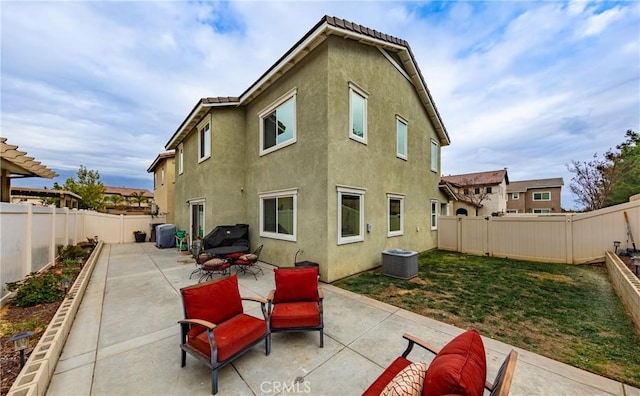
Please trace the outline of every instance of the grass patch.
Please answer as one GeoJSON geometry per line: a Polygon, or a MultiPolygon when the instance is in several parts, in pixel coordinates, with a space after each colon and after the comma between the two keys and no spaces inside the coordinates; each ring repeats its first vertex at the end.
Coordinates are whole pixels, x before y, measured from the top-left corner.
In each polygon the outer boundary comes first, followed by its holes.
{"type": "Polygon", "coordinates": [[[431,251],[419,255],[419,277],[407,281],[384,276],[379,269],[366,272],[335,282],[337,286],[461,328],[477,328],[483,335],[634,386],[640,387],[640,335],[611,286],[604,266],[582,266],[529,262],[497,258],[470,256],[446,251],[431,251]]]}

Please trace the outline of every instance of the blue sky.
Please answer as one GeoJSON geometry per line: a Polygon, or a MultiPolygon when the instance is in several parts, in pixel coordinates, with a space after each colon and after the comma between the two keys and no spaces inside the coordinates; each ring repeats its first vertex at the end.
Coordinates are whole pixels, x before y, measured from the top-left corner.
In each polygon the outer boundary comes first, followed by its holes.
{"type": "MultiPolygon", "coordinates": [[[[146,170],[199,99],[208,96],[238,96],[327,13],[408,40],[453,142],[442,150],[442,173],[446,175],[508,168],[510,180],[564,177],[563,208],[575,207],[569,188],[571,176],[565,166],[573,160],[586,161],[622,142],[626,129],[640,129],[640,2],[455,2],[221,2],[151,1],[117,2],[85,1],[61,2],[1,1],[1,136],[61,175],[60,184],[82,165],[98,171],[107,185],[152,189],[153,182],[146,170]]],[[[16,180],[13,185],[50,186],[53,180],[16,180]]]]}

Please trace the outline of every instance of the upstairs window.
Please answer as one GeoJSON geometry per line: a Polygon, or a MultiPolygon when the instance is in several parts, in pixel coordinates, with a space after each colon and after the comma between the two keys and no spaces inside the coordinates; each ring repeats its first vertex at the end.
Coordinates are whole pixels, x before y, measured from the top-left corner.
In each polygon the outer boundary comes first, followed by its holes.
{"type": "Polygon", "coordinates": [[[533,200],[536,201],[548,201],[551,199],[550,196],[550,192],[534,192],[533,195],[533,200]]]}
{"type": "Polygon", "coordinates": [[[365,144],[367,143],[367,108],[368,94],[363,90],[351,83],[349,83],[349,100],[350,110],[349,133],[349,137],[355,140],[365,144]]]}
{"type": "Polygon", "coordinates": [[[438,173],[438,144],[435,140],[431,140],[431,171],[438,173]]]}
{"type": "Polygon", "coordinates": [[[183,146],[181,143],[178,148],[178,174],[182,174],[184,170],[184,151],[183,146]]]}
{"type": "Polygon", "coordinates": [[[396,117],[396,122],[397,144],[397,157],[403,159],[407,160],[407,121],[399,117],[396,117]]]}
{"type": "Polygon", "coordinates": [[[512,200],[519,200],[519,193],[512,193],[512,200]]]}
{"type": "Polygon", "coordinates": [[[492,192],[492,187],[486,187],[486,192],[487,194],[491,194],[492,192]]]}
{"type": "Polygon", "coordinates": [[[199,138],[198,142],[199,146],[199,162],[203,161],[207,159],[211,156],[211,138],[210,125],[211,124],[207,123],[199,129],[199,138]]]}
{"type": "Polygon", "coordinates": [[[296,90],[294,89],[283,96],[266,109],[260,113],[260,155],[267,154],[289,145],[295,143],[296,139],[296,90]]]}

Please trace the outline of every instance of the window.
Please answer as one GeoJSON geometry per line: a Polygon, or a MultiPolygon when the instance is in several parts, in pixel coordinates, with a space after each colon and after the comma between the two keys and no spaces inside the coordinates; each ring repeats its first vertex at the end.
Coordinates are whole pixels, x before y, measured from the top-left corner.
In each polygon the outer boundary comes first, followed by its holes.
{"type": "Polygon", "coordinates": [[[512,193],[512,200],[519,200],[519,193],[512,193]]]}
{"type": "Polygon", "coordinates": [[[533,209],[533,213],[542,214],[547,214],[551,213],[551,210],[549,209],[533,209]]]}
{"type": "Polygon", "coordinates": [[[463,190],[463,194],[465,195],[469,195],[469,190],[468,188],[464,188],[463,190]]]}
{"type": "Polygon", "coordinates": [[[350,114],[349,137],[355,140],[365,144],[367,143],[367,102],[368,94],[363,90],[351,83],[349,83],[349,95],[350,114]]]}
{"type": "Polygon", "coordinates": [[[260,236],[265,237],[292,241],[296,241],[297,223],[297,189],[288,190],[265,193],[259,195],[260,201],[260,236]]]}
{"type": "Polygon", "coordinates": [[[533,195],[533,200],[536,201],[548,201],[551,199],[550,196],[550,192],[534,192],[533,195]]]}
{"type": "Polygon", "coordinates": [[[437,212],[438,206],[438,201],[436,200],[431,200],[430,221],[430,226],[431,230],[436,230],[437,228],[437,222],[438,210],[437,212]]]}
{"type": "Polygon", "coordinates": [[[181,143],[178,147],[178,174],[182,174],[184,169],[184,151],[183,146],[181,143]]]}
{"type": "Polygon", "coordinates": [[[387,194],[387,208],[388,230],[387,236],[390,237],[403,235],[403,223],[404,201],[404,196],[400,195],[387,194]]]}
{"type": "Polygon", "coordinates": [[[491,194],[492,192],[492,187],[486,187],[486,192],[487,194],[491,194]]]}
{"type": "Polygon", "coordinates": [[[345,187],[338,187],[338,245],[362,241],[364,240],[364,200],[365,190],[345,187]]]}
{"type": "Polygon", "coordinates": [[[479,188],[475,188],[474,191],[475,194],[480,194],[481,189],[479,188]]]}
{"type": "Polygon", "coordinates": [[[165,170],[163,165],[163,168],[161,170],[161,185],[164,185],[165,183],[165,170]]]}
{"type": "Polygon", "coordinates": [[[509,214],[517,214],[518,212],[518,210],[516,209],[507,209],[506,213],[509,214]]]}
{"type": "Polygon", "coordinates": [[[407,122],[399,117],[396,117],[397,141],[397,157],[403,159],[407,160],[407,122]]]}
{"type": "Polygon", "coordinates": [[[431,140],[431,170],[434,172],[438,172],[438,144],[435,140],[431,140]]]}
{"type": "Polygon", "coordinates": [[[287,146],[296,142],[296,99],[297,91],[294,89],[283,96],[266,109],[259,114],[260,120],[260,155],[267,154],[287,146]]]}
{"type": "Polygon", "coordinates": [[[199,129],[199,138],[198,142],[199,146],[199,162],[203,161],[207,159],[211,156],[211,135],[209,122],[199,129]]]}

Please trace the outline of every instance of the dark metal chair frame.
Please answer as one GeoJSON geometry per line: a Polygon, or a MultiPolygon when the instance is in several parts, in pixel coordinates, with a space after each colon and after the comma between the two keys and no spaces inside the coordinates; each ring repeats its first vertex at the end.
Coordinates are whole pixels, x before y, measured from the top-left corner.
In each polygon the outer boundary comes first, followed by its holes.
{"type": "MultiPolygon", "coordinates": [[[[322,348],[324,347],[324,330],[323,307],[323,302],[324,294],[321,288],[318,285],[318,303],[320,319],[320,323],[316,326],[294,327],[281,328],[275,329],[271,329],[271,333],[284,332],[291,332],[314,331],[319,331],[320,338],[319,343],[319,347],[322,348]]],[[[275,290],[271,290],[267,298],[268,304],[268,310],[269,318],[268,320],[270,323],[273,306],[273,301],[275,294],[275,290]]]]}
{"type": "MultiPolygon", "coordinates": [[[[259,343],[265,340],[265,352],[267,356],[270,354],[271,344],[271,335],[266,307],[267,302],[265,299],[257,297],[241,297],[241,300],[257,302],[261,304],[261,309],[266,322],[267,332],[265,336],[247,345],[242,349],[222,362],[217,362],[218,353],[214,334],[213,330],[217,327],[217,325],[201,319],[185,319],[178,322],[181,328],[181,340],[180,344],[181,352],[181,367],[185,367],[186,363],[186,354],[188,353],[203,363],[212,370],[212,395],[218,394],[218,370],[229,364],[259,343]],[[211,350],[211,359],[187,343],[187,333],[192,325],[199,325],[205,327],[207,332],[209,343],[211,350]]],[[[187,316],[186,308],[183,303],[184,316],[187,316]]],[[[198,284],[190,287],[202,286],[198,284]]]]}

